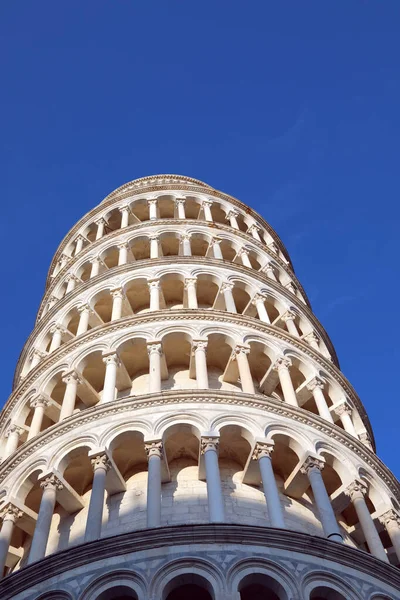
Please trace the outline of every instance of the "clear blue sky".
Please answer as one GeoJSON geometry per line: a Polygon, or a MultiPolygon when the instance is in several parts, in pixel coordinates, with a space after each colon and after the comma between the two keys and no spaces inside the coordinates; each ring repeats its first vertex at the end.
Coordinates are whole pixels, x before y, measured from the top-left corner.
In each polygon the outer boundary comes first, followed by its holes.
{"type": "Polygon", "coordinates": [[[354,385],[366,407],[374,428],[379,455],[398,476],[400,472],[398,447],[400,407],[399,388],[399,251],[398,246],[400,182],[399,154],[400,126],[400,1],[368,1],[188,1],[70,0],[66,2],[21,0],[0,3],[1,114],[2,300],[2,346],[0,399],[3,403],[9,394],[15,363],[33,324],[50,260],[63,236],[78,219],[114,189],[129,180],[154,173],[178,173],[198,178],[241,199],[261,213],[283,239],[316,313],[332,337],[344,372],[354,385]]]}

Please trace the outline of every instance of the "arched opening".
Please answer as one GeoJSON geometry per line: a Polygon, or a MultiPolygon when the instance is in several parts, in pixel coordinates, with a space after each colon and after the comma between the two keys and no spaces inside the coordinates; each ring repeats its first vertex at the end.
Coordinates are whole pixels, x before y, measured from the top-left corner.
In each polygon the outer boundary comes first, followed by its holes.
{"type": "Polygon", "coordinates": [[[150,306],[150,296],[149,285],[146,279],[136,279],[131,281],[126,285],[125,290],[127,299],[130,306],[134,314],[136,314],[148,311],[150,306]]]}
{"type": "Polygon", "coordinates": [[[183,308],[184,286],[183,276],[177,274],[171,273],[163,276],[161,279],[161,303],[160,301],[161,308],[174,308],[178,309],[183,308]]]}
{"type": "Polygon", "coordinates": [[[197,294],[198,308],[212,308],[214,304],[219,291],[219,287],[220,285],[218,279],[212,275],[204,274],[199,274],[197,277],[197,283],[196,288],[197,294]]]}
{"type": "Polygon", "coordinates": [[[209,389],[220,389],[240,391],[241,387],[238,381],[238,377],[235,372],[232,376],[227,369],[228,365],[231,361],[232,351],[235,345],[234,339],[221,333],[213,333],[208,336],[207,357],[207,365],[209,384],[209,389]]]}
{"type": "Polygon", "coordinates": [[[179,575],[170,581],[163,590],[162,600],[188,600],[189,597],[192,600],[214,600],[215,596],[210,582],[201,576],[194,573],[183,573],[185,574],[179,575]]]}
{"type": "Polygon", "coordinates": [[[149,209],[147,199],[141,199],[136,201],[130,205],[130,211],[136,217],[135,222],[137,218],[139,221],[145,221],[149,220],[149,209]]]}
{"type": "Polygon", "coordinates": [[[209,245],[209,241],[207,237],[203,234],[199,233],[193,233],[191,237],[191,251],[193,256],[200,256],[204,257],[207,253],[209,245]]]}
{"type": "Polygon", "coordinates": [[[118,585],[104,591],[98,596],[97,596],[96,600],[138,600],[138,597],[134,590],[124,585],[118,585]]]}
{"type": "Polygon", "coordinates": [[[282,585],[269,575],[253,573],[246,576],[240,583],[238,589],[240,593],[240,600],[288,600],[287,594],[282,585]]]}
{"type": "Polygon", "coordinates": [[[118,352],[120,359],[123,373],[126,375],[121,379],[117,396],[118,398],[125,397],[132,394],[133,395],[145,393],[148,389],[149,360],[145,338],[134,338],[125,342],[118,348],[118,352]]]}
{"type": "Polygon", "coordinates": [[[165,600],[188,600],[189,598],[192,600],[211,600],[212,598],[209,592],[200,586],[195,584],[185,584],[170,592],[165,600]]]}
{"type": "Polygon", "coordinates": [[[179,253],[179,248],[180,244],[178,235],[175,233],[168,232],[160,234],[160,243],[162,252],[162,256],[177,256],[179,253]]]}
{"type": "Polygon", "coordinates": [[[318,586],[312,590],[310,596],[310,600],[346,600],[345,596],[333,589],[326,586],[318,586]]]}
{"type": "Polygon", "coordinates": [[[195,379],[190,377],[189,371],[191,351],[191,340],[188,335],[180,332],[167,334],[163,339],[163,346],[164,354],[168,371],[168,377],[162,383],[162,389],[188,389],[197,387],[195,379]]]}
{"type": "Polygon", "coordinates": [[[157,201],[159,217],[161,219],[173,219],[175,215],[175,203],[174,198],[170,195],[166,195],[158,197],[157,201]]]}
{"type": "Polygon", "coordinates": [[[113,246],[104,251],[101,255],[101,258],[107,267],[109,269],[113,268],[117,266],[118,266],[119,258],[119,251],[117,247],[113,246]]]}
{"type": "Polygon", "coordinates": [[[199,200],[193,197],[187,196],[185,202],[185,215],[186,219],[190,219],[197,220],[199,215],[200,209],[200,204],[199,200]]]}
{"type": "Polygon", "coordinates": [[[150,242],[147,236],[141,236],[140,237],[134,238],[131,243],[131,250],[135,260],[142,260],[150,258],[150,242]]]}

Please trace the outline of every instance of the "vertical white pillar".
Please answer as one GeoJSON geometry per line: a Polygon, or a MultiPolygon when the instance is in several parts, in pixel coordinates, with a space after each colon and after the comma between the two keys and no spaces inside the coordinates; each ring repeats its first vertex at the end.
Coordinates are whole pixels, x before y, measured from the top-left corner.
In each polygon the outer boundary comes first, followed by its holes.
{"type": "Polygon", "coordinates": [[[124,291],[122,287],[117,287],[119,288],[114,288],[109,291],[111,295],[113,300],[112,308],[111,321],[119,320],[122,316],[123,304],[125,296],[124,291]]]}
{"type": "Polygon", "coordinates": [[[185,213],[185,198],[178,197],[176,198],[175,199],[175,204],[176,206],[178,219],[184,219],[186,218],[185,213]]]}
{"type": "Polygon", "coordinates": [[[44,479],[40,484],[43,491],[38,516],[36,523],[28,560],[28,565],[41,559],[45,556],[48,539],[53,515],[56,502],[57,491],[63,489],[63,485],[55,475],[51,474],[44,479]]]}
{"type": "Polygon", "coordinates": [[[370,450],[373,452],[374,451],[373,446],[371,442],[371,439],[369,435],[366,431],[361,431],[363,432],[359,432],[358,436],[360,441],[370,450]]]}
{"type": "Polygon", "coordinates": [[[149,209],[149,216],[150,220],[156,220],[157,218],[157,199],[149,199],[147,203],[148,203],[149,209]]]}
{"type": "Polygon", "coordinates": [[[52,334],[52,338],[49,350],[49,353],[51,353],[60,347],[62,342],[62,337],[65,330],[62,326],[61,324],[56,323],[51,327],[50,332],[52,334]]]}
{"type": "Polygon", "coordinates": [[[79,254],[81,251],[83,247],[83,242],[84,244],[85,239],[82,235],[78,235],[76,239],[75,254],[75,256],[79,254]]]}
{"type": "Polygon", "coordinates": [[[223,282],[221,286],[221,292],[223,293],[225,302],[226,311],[234,313],[237,313],[235,302],[232,291],[234,287],[234,284],[229,282],[223,282]]]}
{"type": "Polygon", "coordinates": [[[118,260],[118,266],[125,265],[128,261],[128,256],[129,244],[125,242],[121,242],[123,243],[118,244],[119,255],[118,260]]]}
{"type": "Polygon", "coordinates": [[[268,248],[277,255],[279,255],[279,249],[276,243],[274,241],[269,244],[268,243],[268,248]]]}
{"type": "Polygon", "coordinates": [[[30,369],[33,369],[40,361],[46,357],[46,353],[42,352],[36,348],[32,350],[31,359],[30,369]]]}
{"type": "Polygon", "coordinates": [[[117,370],[121,363],[120,362],[118,354],[114,351],[112,351],[107,353],[103,353],[103,361],[106,365],[105,375],[103,389],[101,399],[101,403],[105,403],[113,401],[115,399],[116,391],[116,384],[117,370]]]}
{"type": "Polygon", "coordinates": [[[375,557],[388,563],[388,558],[368,508],[364,496],[367,492],[366,486],[361,482],[355,481],[347,488],[346,493],[350,498],[357,514],[361,528],[370,551],[375,557]]]}
{"type": "Polygon", "coordinates": [[[81,305],[77,307],[78,312],[80,315],[80,317],[77,330],[76,335],[77,336],[84,334],[88,330],[89,326],[89,321],[92,310],[89,305],[81,305]]]}
{"type": "Polygon", "coordinates": [[[100,269],[103,264],[103,263],[100,257],[95,257],[90,261],[92,265],[90,274],[90,278],[94,278],[95,277],[100,273],[100,269]]]}
{"type": "Polygon", "coordinates": [[[284,401],[293,406],[298,406],[298,402],[291,378],[289,369],[292,364],[291,360],[286,357],[279,357],[276,361],[273,367],[278,373],[279,378],[284,398],[284,401]]]}
{"type": "Polygon", "coordinates": [[[204,212],[204,216],[206,221],[213,222],[213,219],[211,211],[211,207],[213,203],[213,201],[209,200],[204,200],[202,203],[203,210],[204,212]]]}
{"type": "Polygon", "coordinates": [[[326,537],[333,541],[344,542],[341,534],[339,528],[322,476],[321,471],[324,466],[324,462],[314,457],[308,456],[300,470],[304,474],[308,476],[318,511],[323,529],[326,537]]]}
{"type": "Polygon", "coordinates": [[[192,255],[191,250],[191,245],[190,241],[191,235],[187,233],[183,233],[182,235],[181,233],[181,238],[182,250],[183,256],[190,256],[192,255]]]}
{"type": "Polygon", "coordinates": [[[93,467],[94,473],[88,513],[87,518],[84,541],[89,542],[100,538],[101,534],[104,500],[106,485],[106,475],[111,466],[106,454],[99,454],[91,459],[91,463],[93,467]]]}
{"type": "Polygon", "coordinates": [[[64,268],[71,258],[71,257],[65,254],[61,254],[61,257],[59,261],[60,266],[60,270],[64,268]]]}
{"type": "Polygon", "coordinates": [[[262,241],[259,234],[259,228],[256,226],[258,225],[252,224],[248,229],[248,233],[250,233],[253,237],[255,239],[260,242],[262,241]]]}
{"type": "Polygon", "coordinates": [[[240,256],[243,266],[250,268],[252,268],[252,266],[249,257],[249,253],[247,249],[243,248],[241,248],[238,253],[239,257],[240,256]]]}
{"type": "Polygon", "coordinates": [[[238,211],[232,210],[230,210],[227,214],[227,219],[229,220],[231,227],[233,227],[235,229],[239,229],[237,218],[239,214],[238,211]]]}
{"type": "Polygon", "coordinates": [[[148,280],[148,284],[150,293],[150,310],[152,311],[159,310],[160,308],[160,280],[158,279],[150,279],[152,280],[148,280]]]}
{"type": "Polygon", "coordinates": [[[76,284],[79,280],[74,274],[70,273],[69,273],[66,278],[67,286],[66,290],[66,294],[67,294],[74,290],[76,286],[76,284]]]}
{"type": "Polygon", "coordinates": [[[237,361],[237,362],[242,389],[243,392],[253,394],[255,393],[254,385],[249,364],[247,356],[250,352],[250,348],[246,346],[239,345],[235,347],[232,355],[232,359],[237,361]]]}
{"type": "Polygon", "coordinates": [[[155,259],[159,258],[159,237],[157,234],[153,234],[149,236],[150,242],[150,257],[151,259],[155,259]]]}
{"type": "Polygon", "coordinates": [[[0,515],[0,519],[2,519],[2,525],[0,533],[0,578],[2,578],[7,558],[9,548],[15,524],[19,518],[23,517],[23,512],[9,502],[2,510],[0,515]]]}
{"type": "Polygon", "coordinates": [[[126,205],[119,208],[119,210],[121,214],[121,226],[120,224],[121,229],[126,228],[129,224],[129,220],[130,210],[129,206],[126,205]]]}
{"type": "Polygon", "coordinates": [[[313,332],[311,332],[306,335],[305,335],[303,339],[313,348],[318,351],[319,351],[319,340],[318,336],[313,332]]]}
{"type": "Polygon", "coordinates": [[[225,521],[223,496],[218,461],[218,449],[219,441],[217,437],[208,436],[201,438],[201,454],[204,455],[206,477],[209,518],[211,522],[223,522],[225,521]]]}
{"type": "Polygon", "coordinates": [[[195,359],[196,377],[197,385],[198,389],[208,389],[209,385],[208,380],[208,375],[206,355],[207,347],[207,340],[193,340],[192,349],[195,359]]]}
{"type": "Polygon", "coordinates": [[[149,357],[149,393],[161,392],[161,367],[162,345],[159,341],[155,341],[153,342],[149,342],[147,345],[149,357]]]}
{"type": "Polygon", "coordinates": [[[106,222],[104,218],[101,218],[95,222],[97,226],[97,230],[95,239],[97,240],[102,238],[103,237],[105,228],[106,222]]]}
{"type": "Polygon", "coordinates": [[[198,307],[197,296],[196,290],[197,278],[193,277],[190,277],[185,279],[185,288],[187,293],[188,307],[189,308],[193,309],[197,309],[198,307]]]}
{"type": "Polygon", "coordinates": [[[262,270],[266,273],[267,277],[275,281],[277,281],[277,277],[276,276],[273,268],[271,263],[269,261],[263,268],[262,270]]]}
{"type": "Polygon", "coordinates": [[[357,438],[358,437],[355,430],[351,415],[352,415],[352,409],[350,405],[345,402],[334,408],[335,412],[340,418],[342,422],[344,428],[346,432],[353,436],[357,438]]]}
{"type": "Polygon", "coordinates": [[[27,438],[28,441],[40,433],[43,421],[44,414],[45,412],[45,408],[49,405],[49,401],[45,398],[41,396],[39,396],[30,400],[30,407],[34,409],[33,417],[32,420],[27,438]]]}
{"type": "Polygon", "coordinates": [[[62,380],[66,385],[59,420],[60,421],[72,415],[74,412],[78,385],[82,382],[77,372],[73,370],[66,372],[62,375],[62,380]]]}
{"type": "Polygon", "coordinates": [[[281,320],[285,322],[287,329],[289,333],[296,337],[299,337],[299,333],[294,320],[296,315],[292,311],[288,310],[287,312],[282,315],[281,320]]]}
{"type": "Polygon", "coordinates": [[[297,290],[293,282],[289,281],[290,282],[285,285],[285,288],[293,294],[296,295],[297,290]]]}
{"type": "Polygon", "coordinates": [[[265,303],[266,297],[265,295],[257,293],[254,297],[252,301],[252,302],[256,307],[258,315],[260,320],[265,323],[270,324],[270,320],[264,303],[265,303]]]}
{"type": "Polygon", "coordinates": [[[159,527],[161,523],[161,463],[163,451],[163,446],[161,440],[145,443],[145,450],[148,457],[148,470],[147,493],[147,528],[159,527]]]}
{"type": "Polygon", "coordinates": [[[390,538],[397,557],[400,562],[400,516],[397,512],[392,509],[390,509],[381,516],[380,520],[385,527],[388,533],[390,538]]]}
{"type": "Polygon", "coordinates": [[[333,423],[333,420],[325,398],[323,391],[324,385],[325,385],[323,381],[317,377],[314,377],[307,385],[307,389],[312,392],[317,408],[319,415],[323,418],[332,423],[333,423]]]}
{"type": "Polygon", "coordinates": [[[273,444],[265,442],[257,442],[251,459],[258,461],[267,508],[272,527],[285,528],[284,518],[277,485],[271,462],[271,454],[273,450],[273,444]]]}
{"type": "Polygon", "coordinates": [[[223,260],[223,255],[220,246],[221,240],[217,238],[213,238],[210,243],[211,243],[213,253],[213,257],[217,259],[223,260]]]}
{"type": "MultiPolygon", "coordinates": [[[[7,439],[4,458],[6,458],[12,454],[18,449],[19,439],[22,434],[24,429],[15,424],[11,424],[8,429],[5,435],[7,439]]],[[[1,574],[1,569],[0,572],[1,574]]]]}

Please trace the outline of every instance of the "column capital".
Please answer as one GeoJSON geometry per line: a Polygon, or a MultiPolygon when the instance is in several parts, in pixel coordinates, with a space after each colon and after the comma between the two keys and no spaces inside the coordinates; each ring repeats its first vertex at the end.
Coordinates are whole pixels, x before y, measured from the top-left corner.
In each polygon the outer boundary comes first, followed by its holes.
{"type": "Polygon", "coordinates": [[[207,350],[208,340],[203,340],[200,339],[196,340],[192,340],[192,348],[193,352],[196,352],[198,350],[206,351],[207,350]]]}
{"type": "Polygon", "coordinates": [[[158,200],[158,198],[156,197],[151,197],[147,199],[147,202],[148,206],[152,205],[156,205],[158,200]]]}
{"type": "Polygon", "coordinates": [[[346,401],[335,407],[334,411],[339,417],[345,415],[343,414],[351,415],[352,413],[352,408],[348,403],[347,401],[346,401]]]}
{"type": "Polygon", "coordinates": [[[249,226],[247,231],[251,233],[254,231],[258,232],[260,231],[260,227],[255,224],[253,224],[249,226]]]}
{"type": "Polygon", "coordinates": [[[372,445],[370,435],[365,431],[358,433],[358,436],[361,442],[366,446],[372,450],[372,445]]]}
{"type": "Polygon", "coordinates": [[[103,265],[104,265],[103,261],[100,256],[96,256],[89,259],[89,260],[91,264],[95,264],[97,263],[103,265]]]}
{"type": "Polygon", "coordinates": [[[74,370],[69,370],[71,371],[64,371],[62,375],[62,381],[67,385],[72,382],[76,380],[77,384],[81,384],[82,382],[81,376],[78,372],[74,370]]]}
{"type": "Polygon", "coordinates": [[[111,467],[111,463],[105,453],[100,453],[95,456],[91,457],[91,464],[95,472],[98,469],[103,469],[107,472],[111,467]]]}
{"type": "Polygon", "coordinates": [[[80,304],[77,306],[77,310],[79,314],[80,314],[86,311],[90,313],[93,312],[93,311],[89,304],[80,304]]]}
{"type": "Polygon", "coordinates": [[[125,296],[125,292],[122,286],[118,286],[120,287],[115,287],[110,289],[110,295],[111,295],[113,299],[117,297],[124,298],[125,296]]]}
{"type": "Polygon", "coordinates": [[[217,436],[203,436],[205,437],[201,437],[201,441],[200,448],[201,454],[205,454],[208,451],[212,450],[216,452],[218,452],[219,442],[219,437],[217,436]]]}
{"type": "Polygon", "coordinates": [[[218,244],[220,244],[222,241],[223,240],[217,237],[212,237],[210,241],[210,245],[212,246],[218,244]]]}
{"type": "Polygon", "coordinates": [[[180,234],[180,238],[182,242],[183,241],[190,240],[192,236],[192,234],[187,232],[184,232],[180,234]]]}
{"type": "Polygon", "coordinates": [[[312,392],[317,388],[319,388],[322,390],[324,389],[325,385],[325,383],[319,377],[315,376],[314,378],[310,380],[307,384],[307,389],[312,392]]]}
{"type": "Polygon", "coordinates": [[[281,320],[285,322],[286,322],[290,320],[294,320],[296,316],[296,315],[293,311],[289,310],[288,310],[282,315],[281,316],[281,320]]]}
{"type": "Polygon", "coordinates": [[[36,348],[34,348],[31,353],[30,358],[31,360],[35,357],[42,359],[44,359],[47,355],[48,354],[36,348]]]}
{"type": "Polygon", "coordinates": [[[118,207],[118,209],[121,213],[126,212],[130,213],[131,212],[130,210],[130,206],[128,205],[124,205],[120,207],[118,207]]]}
{"type": "Polygon", "coordinates": [[[291,281],[285,285],[285,288],[293,294],[296,294],[297,289],[295,285],[291,281]]]}
{"type": "Polygon", "coordinates": [[[389,510],[382,514],[379,518],[382,524],[389,528],[396,525],[396,529],[400,527],[400,514],[396,511],[393,509],[389,509],[389,510]]]}
{"type": "Polygon", "coordinates": [[[258,460],[265,457],[270,458],[272,453],[274,449],[274,443],[272,442],[256,442],[253,452],[252,457],[253,460],[258,460]]]}
{"type": "Polygon", "coordinates": [[[148,279],[147,282],[150,289],[159,289],[160,287],[160,280],[158,279],[148,279]]]}
{"type": "Polygon", "coordinates": [[[148,236],[150,241],[159,241],[160,237],[159,233],[152,233],[148,236]]]}
{"type": "Polygon", "coordinates": [[[367,486],[365,483],[358,480],[351,483],[350,484],[344,491],[345,495],[349,496],[352,501],[357,498],[363,498],[364,496],[367,492],[367,486]]]}
{"type": "Polygon", "coordinates": [[[244,255],[248,256],[249,254],[249,249],[245,248],[247,247],[242,247],[237,251],[238,256],[242,256],[244,255]]]}
{"type": "Polygon", "coordinates": [[[220,292],[228,291],[232,291],[234,287],[234,283],[230,282],[222,282],[220,290],[222,291],[220,292]]]}
{"type": "Polygon", "coordinates": [[[155,440],[153,441],[149,441],[144,443],[145,451],[148,458],[155,456],[159,457],[161,460],[163,457],[163,444],[161,440],[155,440]]]}
{"type": "Polygon", "coordinates": [[[24,428],[16,424],[10,424],[10,425],[6,431],[5,433],[5,437],[8,438],[11,434],[16,433],[19,437],[24,432],[24,428]]]}
{"type": "Polygon", "coordinates": [[[234,361],[236,359],[238,355],[249,355],[250,353],[250,347],[245,345],[238,344],[234,348],[231,356],[234,361]]]}
{"type": "Polygon", "coordinates": [[[271,242],[267,247],[273,252],[276,254],[280,253],[279,252],[279,249],[276,243],[275,242],[271,242]]]}
{"type": "Polygon", "coordinates": [[[0,509],[0,518],[4,521],[11,521],[14,523],[23,516],[24,512],[10,502],[9,502],[0,509]]]}
{"type": "Polygon", "coordinates": [[[48,399],[41,395],[38,395],[30,400],[29,406],[34,409],[38,407],[41,407],[46,408],[50,403],[48,399]]]}
{"type": "Polygon", "coordinates": [[[71,257],[68,255],[64,253],[62,253],[60,257],[59,262],[62,266],[71,260],[71,257]]]}
{"type": "Polygon", "coordinates": [[[75,281],[76,283],[81,282],[81,279],[74,274],[75,273],[70,272],[66,274],[65,280],[68,284],[69,281],[75,281]]]}
{"type": "Polygon", "coordinates": [[[55,332],[59,331],[60,333],[64,333],[66,332],[66,328],[60,323],[53,323],[50,328],[50,333],[54,334],[55,332]]]}
{"type": "Polygon", "coordinates": [[[239,216],[239,211],[238,211],[234,209],[230,209],[227,214],[227,219],[229,219],[231,217],[235,217],[235,218],[239,216]]]}
{"type": "Polygon", "coordinates": [[[304,336],[303,335],[303,340],[307,342],[307,343],[311,343],[313,342],[318,343],[319,341],[319,337],[314,333],[316,332],[312,331],[310,332],[304,336]]]}
{"type": "Polygon", "coordinates": [[[110,352],[103,353],[102,356],[103,363],[107,365],[112,364],[116,365],[118,368],[121,364],[117,351],[108,351],[110,352]]]}
{"type": "Polygon", "coordinates": [[[186,200],[186,197],[184,196],[175,196],[175,204],[178,205],[184,205],[186,200]]]}
{"type": "Polygon", "coordinates": [[[129,250],[130,247],[128,242],[119,242],[118,244],[117,242],[117,247],[119,250],[124,249],[129,250]]]}
{"type": "Polygon", "coordinates": [[[99,217],[101,218],[97,218],[94,222],[95,222],[95,224],[99,225],[101,224],[106,225],[108,224],[104,217],[99,217]]]}
{"type": "Polygon", "coordinates": [[[55,474],[51,474],[42,479],[41,483],[40,481],[40,486],[43,490],[44,491],[48,489],[58,490],[62,490],[64,486],[63,485],[61,481],[59,480],[55,474]]]}
{"type": "Polygon", "coordinates": [[[292,366],[292,362],[290,358],[285,356],[281,356],[276,359],[276,360],[272,368],[277,371],[279,371],[282,369],[288,369],[292,366]]]}
{"type": "Polygon", "coordinates": [[[185,279],[185,289],[186,289],[191,286],[194,286],[194,288],[197,284],[197,277],[188,277],[186,278],[185,279]]]}
{"type": "Polygon", "coordinates": [[[161,356],[163,352],[162,347],[162,343],[159,341],[150,341],[152,342],[147,342],[147,349],[149,356],[152,354],[158,354],[161,356]]]}
{"type": "Polygon", "coordinates": [[[260,304],[258,303],[263,303],[267,300],[267,296],[265,294],[261,293],[256,293],[253,298],[252,300],[252,304],[255,305],[260,304]]]}
{"type": "Polygon", "coordinates": [[[60,299],[54,295],[51,295],[48,300],[47,303],[49,306],[50,309],[55,303],[57,303],[60,299]]]}
{"type": "Polygon", "coordinates": [[[266,271],[273,271],[273,266],[271,262],[272,261],[268,261],[264,267],[262,269],[262,271],[268,272],[266,271]]]}
{"type": "Polygon", "coordinates": [[[313,470],[317,470],[320,471],[324,468],[324,464],[325,464],[323,460],[316,457],[310,456],[308,456],[301,467],[300,470],[301,473],[307,475],[313,470]]]}
{"type": "Polygon", "coordinates": [[[86,237],[81,234],[78,234],[75,239],[76,243],[78,241],[86,242],[89,240],[86,237]]]}

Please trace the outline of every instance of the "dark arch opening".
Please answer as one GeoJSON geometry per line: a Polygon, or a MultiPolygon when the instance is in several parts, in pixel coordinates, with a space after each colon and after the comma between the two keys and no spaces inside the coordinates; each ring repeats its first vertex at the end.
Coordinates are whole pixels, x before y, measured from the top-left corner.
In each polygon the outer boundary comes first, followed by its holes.
{"type": "Polygon", "coordinates": [[[137,595],[134,590],[124,585],[117,585],[102,592],[97,598],[97,600],[138,600],[137,595]]]}
{"type": "Polygon", "coordinates": [[[346,600],[344,596],[340,593],[332,589],[325,586],[319,586],[313,589],[310,595],[310,600],[346,600]]]}
{"type": "Polygon", "coordinates": [[[287,595],[281,584],[267,574],[249,574],[239,583],[240,600],[287,600],[287,595]]]}
{"type": "Polygon", "coordinates": [[[166,600],[213,600],[209,592],[200,586],[195,584],[186,584],[174,589],[168,595],[166,600]]]}
{"type": "Polygon", "coordinates": [[[162,594],[162,600],[214,600],[214,593],[211,583],[203,577],[194,573],[184,573],[172,579],[165,587],[162,594]]]}

